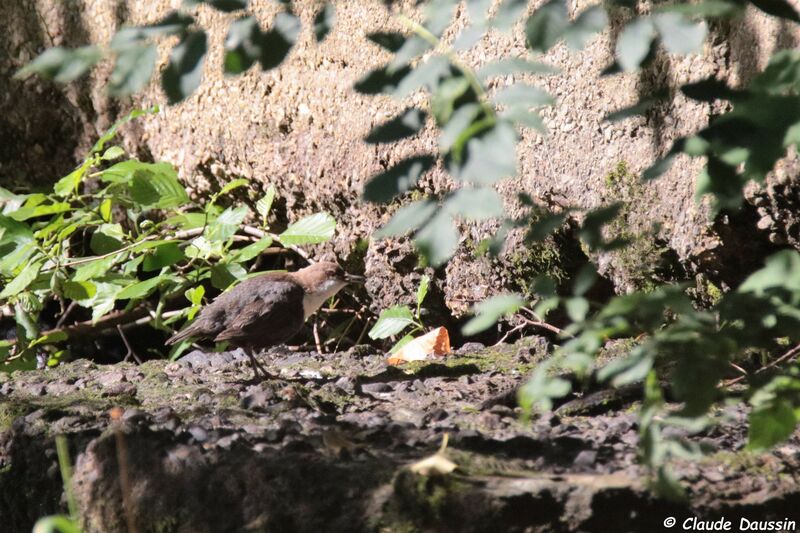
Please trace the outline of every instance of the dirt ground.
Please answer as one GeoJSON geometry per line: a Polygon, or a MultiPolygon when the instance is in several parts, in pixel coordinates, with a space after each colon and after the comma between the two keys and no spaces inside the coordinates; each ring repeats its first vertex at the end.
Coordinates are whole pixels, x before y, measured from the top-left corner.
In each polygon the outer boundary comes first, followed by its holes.
{"type": "Polygon", "coordinates": [[[278,350],[263,358],[282,379],[254,383],[245,357],[238,352],[192,353],[178,361],[100,366],[81,360],[49,370],[0,375],[0,520],[4,532],[27,532],[38,517],[67,510],[53,437],[66,434],[74,466],[73,488],[85,529],[91,532],[126,531],[124,501],[137,532],[310,531],[669,531],[664,520],[676,518],[678,531],[686,519],[733,521],[734,531],[741,520],[800,520],[800,490],[797,485],[800,442],[796,436],[765,456],[744,453],[746,410],[740,406],[726,407],[727,422],[695,438],[717,450],[701,463],[678,465],[691,496],[686,503],[672,503],[654,496],[646,487],[647,471],[637,463],[636,403],[612,402],[599,409],[558,411],[524,422],[516,405],[514,390],[550,348],[543,338],[527,338],[515,344],[490,347],[467,345],[449,358],[397,368],[385,365],[385,356],[359,347],[339,354],[294,353],[278,350]],[[449,475],[420,476],[407,467],[437,451],[445,434],[450,437],[445,455],[459,467],[449,475]],[[113,407],[121,407],[121,417],[112,421],[113,407]]]}

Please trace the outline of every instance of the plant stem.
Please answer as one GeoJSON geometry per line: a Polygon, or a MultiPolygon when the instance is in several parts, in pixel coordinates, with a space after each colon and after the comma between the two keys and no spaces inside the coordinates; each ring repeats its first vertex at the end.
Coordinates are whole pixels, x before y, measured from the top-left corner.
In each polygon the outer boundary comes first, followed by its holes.
{"type": "MultiPolygon", "coordinates": [[[[488,102],[488,98],[486,92],[472,69],[460,59],[452,48],[446,48],[442,50],[443,55],[449,60],[451,64],[459,70],[467,80],[477,96],[481,106],[489,117],[495,118],[495,111],[492,105],[488,102]]],[[[422,25],[403,14],[399,14],[397,19],[410,30],[429,43],[434,48],[442,47],[443,43],[439,38],[422,25]]]]}

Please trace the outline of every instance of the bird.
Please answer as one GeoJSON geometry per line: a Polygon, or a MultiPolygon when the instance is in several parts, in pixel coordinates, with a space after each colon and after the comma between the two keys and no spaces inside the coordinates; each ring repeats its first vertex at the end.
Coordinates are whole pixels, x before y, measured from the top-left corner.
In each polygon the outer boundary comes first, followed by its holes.
{"type": "Polygon", "coordinates": [[[294,272],[267,272],[243,281],[230,290],[219,295],[209,304],[202,308],[196,320],[168,339],[166,343],[171,345],[189,338],[203,338],[218,341],[228,341],[231,345],[242,348],[249,359],[257,380],[261,372],[265,379],[275,378],[256,360],[255,353],[286,342],[298,332],[307,318],[318,310],[324,302],[350,283],[363,283],[364,278],[347,273],[335,262],[318,262],[294,272]]]}

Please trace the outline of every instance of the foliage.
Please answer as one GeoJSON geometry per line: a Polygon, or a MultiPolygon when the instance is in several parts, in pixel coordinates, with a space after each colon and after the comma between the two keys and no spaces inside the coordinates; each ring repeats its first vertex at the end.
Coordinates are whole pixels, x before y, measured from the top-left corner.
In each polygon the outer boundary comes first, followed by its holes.
{"type": "MultiPolygon", "coordinates": [[[[516,174],[516,148],[520,127],[546,132],[537,109],[556,103],[544,90],[521,79],[555,72],[536,58],[560,42],[577,51],[608,26],[609,12],[619,21],[614,47],[615,61],[604,73],[632,72],[649,65],[657,54],[701,52],[710,19],[740,16],[748,5],[790,23],[800,22],[800,16],[787,0],[714,0],[655,4],[647,14],[638,14],[629,0],[615,0],[583,9],[571,21],[565,0],[550,0],[526,16],[528,3],[513,0],[465,2],[471,23],[449,42],[443,37],[459,1],[431,0],[422,4],[422,23],[400,15],[407,32],[374,32],[368,40],[392,54],[391,60],[359,79],[354,88],[364,94],[405,98],[422,90],[428,94],[427,104],[407,108],[366,135],[367,143],[388,143],[410,139],[432,123],[439,133],[437,149],[412,155],[371,178],[363,193],[367,202],[390,203],[413,189],[433,168],[442,168],[455,178],[457,190],[407,203],[399,208],[376,237],[410,235],[431,266],[443,265],[460,243],[459,225],[466,220],[499,219],[489,249],[498,254],[510,228],[530,226],[528,240],[541,240],[575,214],[581,222],[576,232],[588,252],[610,251],[630,244],[623,238],[609,238],[605,227],[619,217],[623,206],[614,203],[582,214],[571,208],[552,214],[521,194],[530,216],[510,219],[493,185],[516,174]],[[474,70],[458,56],[492,31],[506,31],[522,22],[530,56],[501,58],[474,70]],[[511,85],[493,81],[500,76],[517,78],[511,85]]],[[[560,367],[588,375],[603,343],[612,337],[635,336],[642,338],[627,357],[597,371],[600,378],[616,385],[643,380],[645,393],[640,416],[643,461],[653,468],[655,487],[676,497],[681,493],[668,466],[672,457],[693,457],[701,451],[691,441],[665,437],[664,426],[677,425],[693,433],[708,426],[710,408],[730,392],[719,384],[730,362],[751,348],[773,350],[776,336],[797,341],[800,255],[781,251],[736,290],[720,296],[709,309],[696,309],[680,285],[658,285],[598,305],[586,297],[596,275],[592,267],[579,272],[569,296],[555,294],[554,283],[539,279],[535,311],[542,317],[558,306],[571,321],[556,357],[540,367],[520,393],[522,406],[550,408],[554,399],[569,394],[570,382],[553,376],[560,367]],[[667,409],[660,389],[667,383],[682,403],[678,413],[667,409]]],[[[658,178],[680,154],[705,158],[705,169],[698,182],[697,196],[711,195],[715,210],[738,208],[746,182],[761,182],[788,149],[800,145],[800,52],[777,51],[765,70],[746,87],[732,88],[713,78],[679,87],[687,97],[704,102],[728,101],[730,105],[703,130],[680,140],[642,175],[646,179],[658,178]]],[[[122,253],[152,256],[147,264],[168,278],[130,291],[135,294],[186,286],[173,268],[189,250],[209,272],[227,270],[217,281],[234,279],[244,271],[219,256],[241,212],[187,213],[203,217],[203,232],[185,251],[173,242],[146,241],[147,249],[137,250],[136,239],[103,214],[109,211],[96,201],[91,245],[106,251],[80,269],[67,269],[53,286],[62,296],[108,312],[122,289],[106,272],[121,276],[122,253]]],[[[34,339],[35,292],[43,287],[40,278],[61,265],[30,243],[43,240],[57,252],[70,225],[48,230],[45,221],[71,219],[78,197],[70,195],[95,160],[62,181],[57,195],[19,198],[4,191],[4,202],[22,214],[0,218],[0,248],[8,252],[0,270],[9,280],[2,296],[14,299],[22,338],[34,339]]],[[[172,103],[186,97],[197,87],[206,46],[205,35],[190,15],[178,10],[157,24],[120,30],[108,48],[117,58],[109,89],[114,95],[129,94],[143,87],[154,70],[153,38],[176,35],[179,40],[162,75],[162,85],[172,103]]],[[[235,75],[258,63],[266,70],[282,62],[297,39],[300,22],[286,0],[266,32],[251,15],[232,21],[225,44],[224,72],[235,75]]],[[[749,447],[762,450],[788,435],[796,426],[799,405],[797,368],[751,379],[743,394],[752,405],[749,447]]],[[[121,169],[119,184],[105,173],[104,190],[116,188],[115,201],[140,211],[174,204],[180,197],[167,167],[136,166],[161,185],[153,186],[121,169]]],[[[95,47],[47,50],[19,74],[34,72],[65,82],[78,78],[104,55],[95,47]]],[[[466,333],[477,332],[525,302],[508,294],[475,307],[478,316],[467,325],[466,333]]],[[[416,316],[407,306],[386,310],[373,331],[375,337],[390,336],[409,326],[419,327],[419,304],[416,316]]],[[[669,94],[652,91],[632,106],[612,112],[606,119],[619,120],[646,113],[669,94]]],[[[334,17],[332,6],[323,5],[314,20],[314,34],[319,41],[330,32],[334,17]]],[[[247,0],[206,1],[220,11],[246,10],[247,0]]],[[[202,226],[196,217],[176,228],[191,229],[202,226]]]]}
{"type": "MultiPolygon", "coordinates": [[[[249,265],[272,245],[294,246],[324,242],[332,238],[336,223],[328,213],[318,213],[294,222],[278,235],[271,233],[267,221],[275,192],[271,186],[256,206],[260,220],[257,228],[244,224],[251,211],[245,206],[223,208],[217,203],[234,190],[249,185],[246,179],[231,180],[203,206],[193,203],[169,163],[148,163],[125,158],[120,146],[108,146],[120,124],[142,114],[136,110],[105,134],[78,168],[55,183],[50,193],[15,194],[0,187],[0,274],[3,280],[0,302],[12,306],[17,324],[17,342],[12,353],[10,341],[3,341],[0,361],[32,361],[34,353],[49,350],[53,359],[64,354],[52,351],[52,344],[69,343],[68,329],[40,332],[38,315],[53,301],[64,311],[73,303],[89,310],[95,323],[116,310],[130,310],[144,305],[151,306],[152,326],[167,331],[180,319],[193,317],[201,307],[206,285],[222,290],[247,277],[249,265]],[[167,305],[184,308],[166,312],[167,305]],[[239,234],[248,228],[247,236],[239,234]]],[[[176,358],[188,345],[180,345],[170,354],[176,358]]]]}
{"type": "Polygon", "coordinates": [[[397,305],[384,310],[380,314],[378,319],[367,335],[373,340],[384,339],[395,336],[411,326],[410,330],[389,349],[393,353],[409,342],[413,340],[415,334],[424,331],[424,327],[421,317],[421,306],[428,293],[430,281],[429,276],[422,276],[416,294],[416,307],[413,311],[409,306],[397,305]]]}

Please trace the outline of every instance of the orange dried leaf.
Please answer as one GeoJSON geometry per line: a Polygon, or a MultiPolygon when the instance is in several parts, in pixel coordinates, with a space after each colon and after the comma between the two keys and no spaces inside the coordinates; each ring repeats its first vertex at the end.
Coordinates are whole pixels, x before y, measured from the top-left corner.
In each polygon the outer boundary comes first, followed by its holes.
{"type": "Polygon", "coordinates": [[[439,327],[407,343],[388,359],[388,364],[393,365],[403,364],[403,362],[428,359],[430,355],[441,356],[451,353],[451,349],[448,330],[443,327],[439,327]]]}

